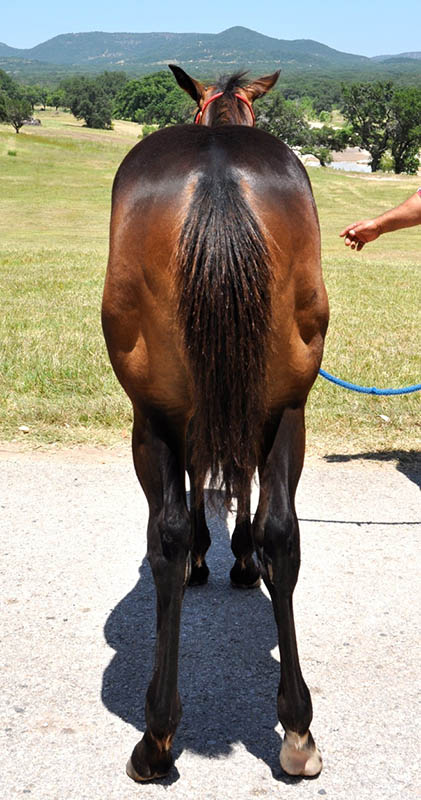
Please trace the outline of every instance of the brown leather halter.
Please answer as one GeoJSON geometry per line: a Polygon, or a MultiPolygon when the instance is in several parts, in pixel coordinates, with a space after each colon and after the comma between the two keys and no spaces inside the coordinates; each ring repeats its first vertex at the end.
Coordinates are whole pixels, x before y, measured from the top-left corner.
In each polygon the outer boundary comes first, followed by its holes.
{"type": "MultiPolygon", "coordinates": [[[[198,110],[195,116],[194,121],[195,124],[201,124],[203,114],[208,106],[215,100],[222,96],[225,92],[221,91],[215,94],[208,99],[204,104],[202,108],[198,110]]],[[[246,104],[252,116],[253,126],[255,122],[255,115],[251,104],[248,99],[244,97],[238,93],[235,93],[235,97],[239,99],[246,104]]]]}

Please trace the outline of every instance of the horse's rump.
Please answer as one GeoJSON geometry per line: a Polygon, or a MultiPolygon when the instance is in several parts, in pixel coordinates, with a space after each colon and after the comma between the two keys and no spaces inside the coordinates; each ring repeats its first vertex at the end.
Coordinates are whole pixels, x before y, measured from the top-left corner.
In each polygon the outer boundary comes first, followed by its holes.
{"type": "MultiPolygon", "coordinates": [[[[318,248],[318,229],[309,182],[302,167],[285,145],[261,131],[240,127],[213,129],[182,126],[153,133],[127,156],[120,169],[114,187],[112,233],[106,295],[112,295],[112,303],[107,300],[104,318],[113,366],[132,400],[187,420],[193,414],[191,425],[192,458],[197,486],[202,485],[209,471],[213,484],[224,483],[228,503],[233,495],[246,498],[262,445],[262,425],[270,411],[304,400],[313,380],[308,364],[311,347],[300,335],[300,314],[306,313],[306,341],[319,326],[314,313],[296,309],[297,299],[304,308],[321,281],[318,248]],[[125,250],[119,243],[124,230],[125,250]]],[[[314,377],[318,368],[318,352],[314,359],[314,377]]]]}

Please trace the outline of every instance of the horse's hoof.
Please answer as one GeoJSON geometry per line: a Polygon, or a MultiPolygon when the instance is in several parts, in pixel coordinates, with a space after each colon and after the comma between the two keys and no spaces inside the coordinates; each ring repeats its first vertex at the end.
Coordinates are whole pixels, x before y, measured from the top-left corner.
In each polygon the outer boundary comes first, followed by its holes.
{"type": "Polygon", "coordinates": [[[207,584],[209,573],[209,569],[205,561],[203,560],[200,565],[192,563],[190,575],[187,583],[189,587],[200,586],[207,584]]]}
{"type": "Polygon", "coordinates": [[[261,580],[259,568],[251,557],[248,561],[242,564],[239,559],[236,560],[230,572],[230,580],[233,588],[246,589],[252,589],[260,587],[261,580]]]}
{"type": "Polygon", "coordinates": [[[154,773],[144,777],[138,774],[138,772],[134,768],[130,757],[126,765],[126,773],[133,781],[141,783],[149,781],[166,777],[168,771],[163,773],[159,772],[154,773]]]}
{"type": "Polygon", "coordinates": [[[126,765],[126,772],[129,777],[136,782],[143,782],[166,777],[173,765],[173,758],[169,748],[168,750],[163,749],[157,752],[156,747],[150,743],[147,734],[135,747],[126,765]]]}
{"type": "Polygon", "coordinates": [[[288,774],[292,776],[315,777],[322,771],[322,759],[320,751],[316,746],[310,731],[308,733],[303,736],[293,732],[286,732],[282,746],[280,756],[280,763],[283,770],[288,774]]]}
{"type": "Polygon", "coordinates": [[[149,779],[141,776],[140,776],[134,768],[132,763],[132,759],[130,757],[126,765],[126,773],[130,778],[136,782],[142,782],[149,779]]]}

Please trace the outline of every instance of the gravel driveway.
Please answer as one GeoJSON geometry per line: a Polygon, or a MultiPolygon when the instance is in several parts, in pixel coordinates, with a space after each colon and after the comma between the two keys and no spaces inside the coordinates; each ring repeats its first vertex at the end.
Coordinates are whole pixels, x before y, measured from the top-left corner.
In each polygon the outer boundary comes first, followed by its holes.
{"type": "Polygon", "coordinates": [[[294,600],[302,670],[312,692],[314,709],[313,734],[324,755],[324,770],[318,779],[308,781],[284,777],[279,766],[280,733],[276,718],[278,670],[275,630],[268,598],[260,589],[246,594],[229,588],[229,520],[210,516],[213,544],[209,557],[211,576],[208,586],[186,592],[181,640],[180,688],[185,710],[175,743],[176,768],[165,781],[136,786],[125,776],[125,763],[144,726],[143,700],[151,669],[154,634],[154,591],[145,555],[146,503],[136,482],[129,453],[92,452],[20,453],[4,447],[0,455],[0,512],[2,563],[1,727],[2,755],[0,797],[7,800],[24,795],[39,800],[109,800],[179,798],[218,800],[264,798],[373,800],[416,797],[419,751],[416,705],[419,668],[416,663],[420,613],[417,585],[417,538],[420,532],[419,492],[414,471],[391,462],[307,459],[296,502],[302,532],[302,568],[294,600]]]}

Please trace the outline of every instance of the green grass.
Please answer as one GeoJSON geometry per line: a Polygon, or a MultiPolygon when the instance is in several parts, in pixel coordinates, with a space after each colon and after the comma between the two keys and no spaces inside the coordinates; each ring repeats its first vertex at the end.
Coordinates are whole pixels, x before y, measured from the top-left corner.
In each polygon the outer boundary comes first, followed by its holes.
{"type": "MultiPolygon", "coordinates": [[[[141,129],[136,124],[117,122],[114,131],[89,131],[67,114],[44,113],[42,129],[25,129],[17,137],[8,126],[0,126],[0,290],[2,301],[0,328],[1,386],[0,440],[23,440],[28,444],[115,444],[130,436],[130,407],[110,368],[100,328],[100,302],[105,271],[112,178],[123,156],[136,141],[141,129]],[[18,430],[23,425],[30,429],[26,435],[18,430]],[[7,156],[10,150],[16,151],[16,157],[7,156]]],[[[330,298],[331,318],[323,367],[344,379],[377,386],[400,386],[420,381],[419,336],[420,280],[420,228],[384,236],[358,254],[347,250],[337,234],[346,224],[396,205],[418,187],[420,178],[337,173],[332,170],[312,169],[310,173],[319,210],[322,233],[324,274],[330,298]]],[[[420,394],[395,398],[368,397],[340,390],[319,377],[308,401],[308,451],[325,454],[413,451],[418,446],[420,394]]]]}

